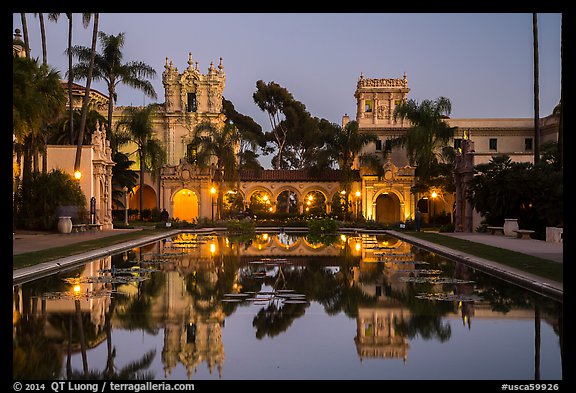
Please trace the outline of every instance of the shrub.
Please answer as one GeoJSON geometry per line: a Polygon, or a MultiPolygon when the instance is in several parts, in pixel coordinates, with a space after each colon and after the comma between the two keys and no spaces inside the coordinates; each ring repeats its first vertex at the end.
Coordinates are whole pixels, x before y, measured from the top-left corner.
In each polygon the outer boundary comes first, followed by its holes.
{"type": "Polygon", "coordinates": [[[86,199],[79,184],[70,175],[59,169],[55,169],[47,173],[33,173],[30,178],[19,187],[14,200],[15,214],[14,219],[15,225],[28,229],[52,230],[56,228],[58,220],[59,211],[65,207],[74,211],[77,219],[86,218],[88,214],[86,207],[86,199]]]}
{"type": "Polygon", "coordinates": [[[339,230],[339,225],[337,221],[329,217],[325,218],[315,218],[307,221],[306,224],[311,233],[335,233],[339,230]]]}

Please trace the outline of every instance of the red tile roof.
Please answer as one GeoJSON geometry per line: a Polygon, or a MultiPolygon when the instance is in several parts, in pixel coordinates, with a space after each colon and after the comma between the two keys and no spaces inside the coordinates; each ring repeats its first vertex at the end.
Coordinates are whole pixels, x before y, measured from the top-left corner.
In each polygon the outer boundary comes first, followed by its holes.
{"type": "MultiPolygon", "coordinates": [[[[305,169],[300,170],[263,170],[259,171],[253,170],[244,170],[240,171],[240,180],[243,181],[341,181],[341,170],[326,169],[316,172],[305,169]]],[[[359,171],[355,170],[353,173],[354,180],[360,181],[359,171]]]]}

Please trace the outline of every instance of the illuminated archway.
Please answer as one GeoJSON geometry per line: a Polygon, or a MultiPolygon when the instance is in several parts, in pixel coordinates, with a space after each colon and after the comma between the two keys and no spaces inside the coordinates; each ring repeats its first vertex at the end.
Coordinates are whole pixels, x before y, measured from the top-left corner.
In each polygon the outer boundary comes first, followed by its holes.
{"type": "Polygon", "coordinates": [[[381,222],[387,224],[392,224],[401,221],[400,212],[400,201],[397,195],[393,193],[382,193],[377,197],[376,202],[376,221],[381,222]]]}
{"type": "Polygon", "coordinates": [[[173,217],[190,222],[198,219],[199,206],[199,202],[198,197],[195,192],[189,189],[182,189],[174,194],[173,199],[173,217]]]}
{"type": "Polygon", "coordinates": [[[280,213],[299,213],[299,209],[298,205],[299,201],[298,198],[298,194],[294,191],[290,189],[285,189],[279,193],[276,199],[276,211],[280,213]]]}
{"type": "MultiPolygon", "coordinates": [[[[143,196],[142,209],[151,209],[157,208],[157,198],[155,190],[151,187],[147,185],[143,185],[143,196]]],[[[141,190],[138,185],[134,190],[133,194],[129,194],[129,209],[135,209],[140,210],[140,194],[141,190]]]]}
{"type": "Polygon", "coordinates": [[[326,214],[326,196],[320,191],[313,190],[305,194],[303,201],[304,206],[304,214],[315,215],[322,215],[326,214]]]}

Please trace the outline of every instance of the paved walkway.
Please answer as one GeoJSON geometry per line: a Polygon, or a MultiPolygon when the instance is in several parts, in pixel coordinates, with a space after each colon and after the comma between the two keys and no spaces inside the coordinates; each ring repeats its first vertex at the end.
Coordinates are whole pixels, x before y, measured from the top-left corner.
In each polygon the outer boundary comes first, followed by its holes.
{"type": "MultiPolygon", "coordinates": [[[[563,284],[555,282],[507,267],[503,265],[418,239],[402,232],[390,231],[383,231],[442,255],[465,262],[484,271],[495,275],[507,277],[510,281],[550,294],[560,299],[563,295],[563,284]]],[[[15,232],[13,238],[13,255],[37,251],[135,231],[140,229],[115,229],[103,231],[92,231],[69,234],[23,231],[15,232]]],[[[559,263],[563,263],[563,244],[532,239],[528,240],[504,236],[479,233],[441,233],[441,234],[505,249],[550,260],[559,263]]],[[[90,259],[96,258],[103,254],[117,252],[168,236],[173,232],[168,232],[153,236],[147,236],[111,247],[44,263],[37,266],[15,270],[13,274],[13,281],[29,280],[52,271],[57,271],[65,265],[74,265],[90,259]]],[[[180,232],[174,229],[174,233],[180,232]]]]}
{"type": "Polygon", "coordinates": [[[113,230],[92,231],[88,231],[76,233],[64,234],[49,232],[25,231],[16,231],[13,236],[13,255],[37,251],[69,245],[82,242],[116,235],[120,234],[133,232],[140,229],[111,229],[113,230]]]}

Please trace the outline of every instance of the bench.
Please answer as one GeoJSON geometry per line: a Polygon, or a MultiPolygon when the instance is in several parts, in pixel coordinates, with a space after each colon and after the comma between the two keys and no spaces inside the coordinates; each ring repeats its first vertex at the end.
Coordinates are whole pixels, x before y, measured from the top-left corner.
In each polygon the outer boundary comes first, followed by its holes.
{"type": "Polygon", "coordinates": [[[536,231],[532,230],[522,230],[518,229],[513,231],[517,234],[517,238],[520,239],[531,239],[531,234],[532,234],[536,231]]]}
{"type": "Polygon", "coordinates": [[[72,232],[75,233],[79,232],[83,232],[87,230],[87,224],[73,224],[72,227],[72,232]]]}
{"type": "Polygon", "coordinates": [[[90,230],[102,230],[102,224],[73,224],[72,227],[72,231],[73,233],[84,232],[90,230]]]}
{"type": "Polygon", "coordinates": [[[494,235],[504,235],[504,232],[503,227],[488,226],[487,228],[493,236],[494,235]]]}

